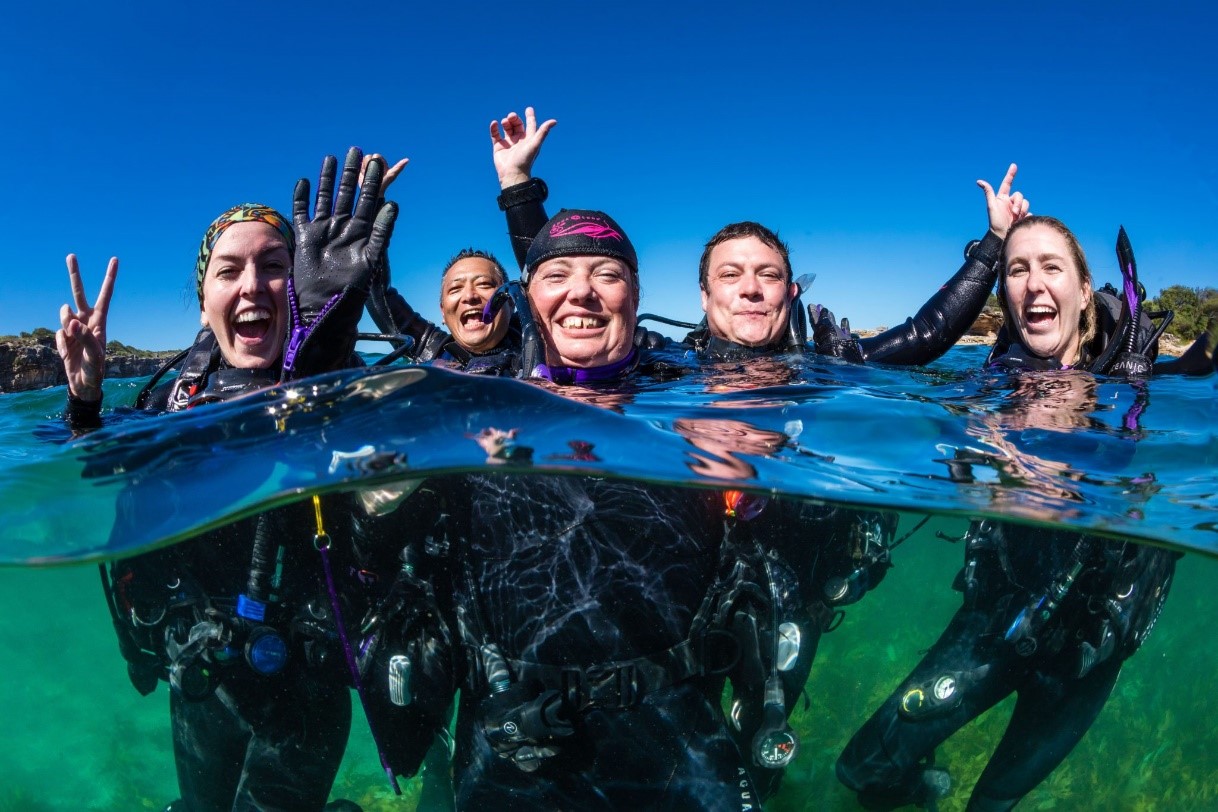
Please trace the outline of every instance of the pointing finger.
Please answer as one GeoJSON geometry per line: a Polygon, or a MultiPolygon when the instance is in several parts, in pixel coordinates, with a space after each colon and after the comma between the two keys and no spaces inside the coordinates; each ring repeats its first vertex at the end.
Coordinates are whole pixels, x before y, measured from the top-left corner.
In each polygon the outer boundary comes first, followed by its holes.
{"type": "Polygon", "coordinates": [[[1001,184],[999,190],[999,195],[1009,195],[1015,177],[1017,172],[1017,164],[1011,163],[1001,184]]]}

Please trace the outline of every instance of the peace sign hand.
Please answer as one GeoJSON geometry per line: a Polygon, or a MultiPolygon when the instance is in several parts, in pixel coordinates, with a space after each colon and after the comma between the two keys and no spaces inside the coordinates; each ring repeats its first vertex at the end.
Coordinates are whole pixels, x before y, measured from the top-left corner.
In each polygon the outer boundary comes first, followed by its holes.
{"type": "Polygon", "coordinates": [[[989,229],[1001,239],[1005,239],[1009,230],[1014,223],[1030,215],[1029,203],[1020,191],[1011,195],[1011,188],[1017,172],[1017,164],[1011,163],[997,193],[985,180],[977,180],[977,185],[985,192],[989,221],[989,229]]]}
{"type": "Polygon", "coordinates": [[[105,373],[106,326],[109,306],[118,269],[118,258],[111,258],[97,298],[92,306],[88,304],[76,256],[70,253],[66,259],[75,310],[65,303],[60,310],[61,327],[56,333],[56,345],[63,363],[70,393],[78,399],[91,402],[99,401],[102,396],[101,386],[105,373]]]}

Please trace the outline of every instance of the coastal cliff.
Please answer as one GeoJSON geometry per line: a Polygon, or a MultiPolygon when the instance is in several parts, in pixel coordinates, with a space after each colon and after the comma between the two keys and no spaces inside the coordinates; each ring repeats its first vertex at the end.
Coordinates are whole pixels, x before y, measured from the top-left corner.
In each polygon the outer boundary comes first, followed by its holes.
{"type": "MultiPolygon", "coordinates": [[[[55,347],[53,334],[49,337],[7,337],[0,341],[0,393],[20,392],[66,384],[62,362],[55,347]]],[[[173,353],[108,352],[106,359],[106,378],[138,377],[153,374],[173,353]]]]}

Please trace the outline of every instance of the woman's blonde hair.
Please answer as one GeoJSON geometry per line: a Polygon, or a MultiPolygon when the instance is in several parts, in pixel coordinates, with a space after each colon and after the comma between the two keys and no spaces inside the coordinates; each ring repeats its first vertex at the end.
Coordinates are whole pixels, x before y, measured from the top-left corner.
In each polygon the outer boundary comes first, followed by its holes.
{"type": "Polygon", "coordinates": [[[1004,321],[1013,340],[1017,338],[1014,334],[1013,322],[1006,297],[1005,281],[1007,269],[1006,246],[1010,244],[1010,239],[1017,231],[1037,225],[1045,226],[1059,233],[1065,240],[1078,273],[1080,286],[1085,285],[1092,290],[1092,295],[1080,314],[1080,355],[1096,335],[1098,321],[1092,276],[1083,248],[1072,231],[1056,218],[1042,215],[1032,215],[1015,223],[1008,232],[1003,251],[1001,269],[998,284],[998,298],[1004,321]]]}

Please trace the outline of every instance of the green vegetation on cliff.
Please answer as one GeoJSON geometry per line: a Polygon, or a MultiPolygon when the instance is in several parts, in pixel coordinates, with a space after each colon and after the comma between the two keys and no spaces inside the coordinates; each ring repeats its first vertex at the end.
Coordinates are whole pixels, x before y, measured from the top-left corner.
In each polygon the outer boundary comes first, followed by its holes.
{"type": "Polygon", "coordinates": [[[1167,331],[1184,341],[1191,342],[1204,330],[1209,320],[1218,316],[1218,289],[1207,287],[1192,288],[1179,285],[1175,285],[1162,290],[1158,296],[1147,300],[1145,305],[1148,310],[1173,310],[1175,314],[1174,318],[1167,331]]]}
{"type": "MultiPolygon", "coordinates": [[[[23,332],[19,335],[0,335],[0,343],[9,343],[21,346],[36,345],[55,346],[55,331],[41,326],[29,332],[23,332]]],[[[173,353],[170,351],[154,351],[139,349],[115,340],[110,340],[106,346],[106,350],[109,355],[116,356],[122,355],[137,358],[160,358],[173,353]]]]}

